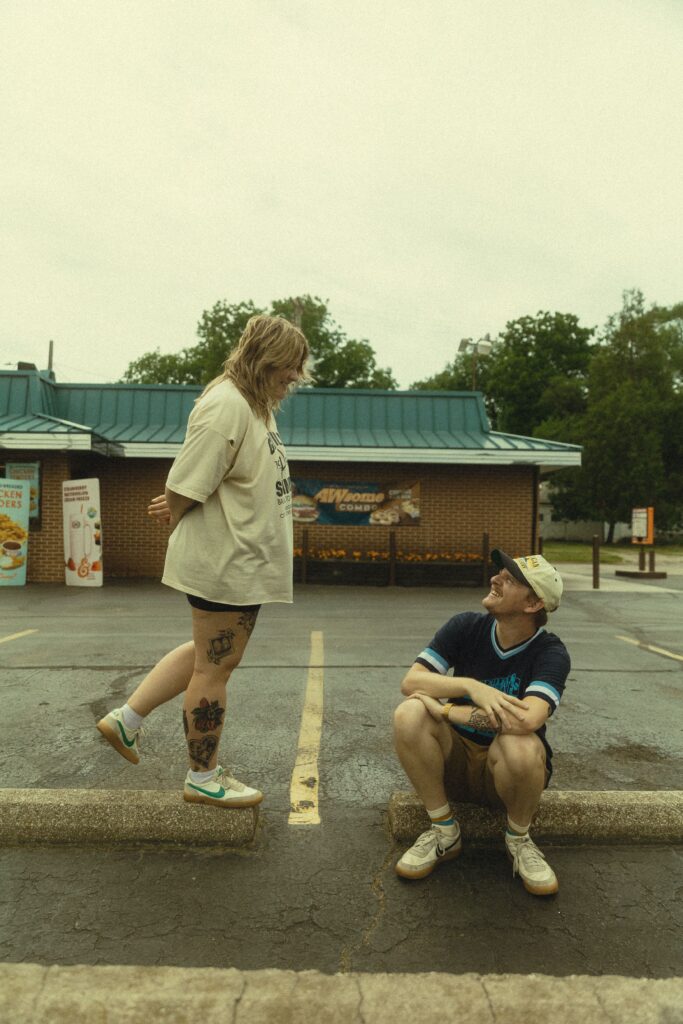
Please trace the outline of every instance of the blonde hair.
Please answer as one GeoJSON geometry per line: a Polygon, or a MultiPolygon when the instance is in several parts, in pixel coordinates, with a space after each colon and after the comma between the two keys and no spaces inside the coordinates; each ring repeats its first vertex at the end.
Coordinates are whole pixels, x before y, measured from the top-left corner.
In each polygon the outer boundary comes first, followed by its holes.
{"type": "Polygon", "coordinates": [[[309,383],[312,379],[306,367],[310,352],[307,340],[300,329],[281,316],[256,315],[249,319],[237,344],[225,361],[222,373],[207,384],[197,401],[224,379],[232,381],[255,413],[267,423],[271,413],[277,410],[280,404],[269,395],[267,388],[269,373],[275,370],[296,367],[299,374],[299,383],[309,383]]]}

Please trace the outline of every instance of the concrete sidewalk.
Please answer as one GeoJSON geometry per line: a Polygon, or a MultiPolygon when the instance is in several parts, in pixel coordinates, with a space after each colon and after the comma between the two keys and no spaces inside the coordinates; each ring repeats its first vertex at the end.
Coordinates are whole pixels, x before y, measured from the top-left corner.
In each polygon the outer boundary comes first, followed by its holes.
{"type": "Polygon", "coordinates": [[[224,1024],[395,1024],[396,1020],[430,1022],[457,1020],[458,1024],[528,1024],[532,1022],[560,1024],[680,1024],[683,1020],[683,981],[679,979],[640,979],[611,976],[576,976],[449,974],[347,974],[327,975],[312,971],[299,972],[270,970],[243,972],[237,970],[127,967],[47,967],[31,964],[0,964],[0,1024],[21,1020],[22,1024],[148,1024],[149,1020],[174,1024],[195,1024],[199,1021],[224,1024]]]}

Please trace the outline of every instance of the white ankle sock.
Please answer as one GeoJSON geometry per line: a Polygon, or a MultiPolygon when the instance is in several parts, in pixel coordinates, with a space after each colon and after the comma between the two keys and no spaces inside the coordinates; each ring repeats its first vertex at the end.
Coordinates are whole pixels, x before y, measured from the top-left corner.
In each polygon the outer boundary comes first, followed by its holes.
{"type": "Polygon", "coordinates": [[[190,770],[189,773],[190,781],[196,784],[203,784],[212,780],[215,774],[215,769],[201,772],[190,770]]]}
{"type": "Polygon", "coordinates": [[[126,702],[121,709],[122,718],[125,727],[132,730],[136,730],[140,728],[145,716],[142,716],[135,712],[126,702]]]}
{"type": "Polygon", "coordinates": [[[522,826],[514,822],[508,816],[507,823],[507,834],[514,838],[521,838],[528,835],[530,825],[522,826]]]}
{"type": "Polygon", "coordinates": [[[447,804],[433,810],[426,809],[433,826],[437,828],[449,837],[453,837],[457,835],[459,831],[459,827],[458,823],[455,819],[449,804],[447,804]]]}

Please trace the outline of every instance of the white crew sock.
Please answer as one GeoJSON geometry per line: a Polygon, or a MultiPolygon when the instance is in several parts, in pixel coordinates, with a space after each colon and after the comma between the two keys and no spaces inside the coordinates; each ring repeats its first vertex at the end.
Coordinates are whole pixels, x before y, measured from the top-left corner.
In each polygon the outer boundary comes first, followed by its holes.
{"type": "Polygon", "coordinates": [[[449,804],[447,804],[434,810],[426,809],[433,826],[437,828],[448,838],[455,838],[459,833],[459,824],[455,819],[449,804]]]}
{"type": "Polygon", "coordinates": [[[128,729],[132,730],[136,730],[140,728],[145,716],[141,716],[130,707],[128,703],[125,703],[121,709],[121,712],[124,726],[128,729]]]}
{"type": "Polygon", "coordinates": [[[197,771],[189,770],[188,774],[190,781],[198,785],[204,784],[212,780],[215,774],[216,768],[206,771],[197,771]]]}

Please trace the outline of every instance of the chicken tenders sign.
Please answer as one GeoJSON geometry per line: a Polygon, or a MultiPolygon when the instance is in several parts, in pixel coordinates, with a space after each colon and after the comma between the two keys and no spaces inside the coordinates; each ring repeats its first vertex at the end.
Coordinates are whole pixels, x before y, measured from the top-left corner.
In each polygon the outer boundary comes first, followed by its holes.
{"type": "Polygon", "coordinates": [[[28,538],[30,491],[29,481],[15,479],[0,479],[0,586],[24,585],[26,581],[26,569],[28,538]]]}

